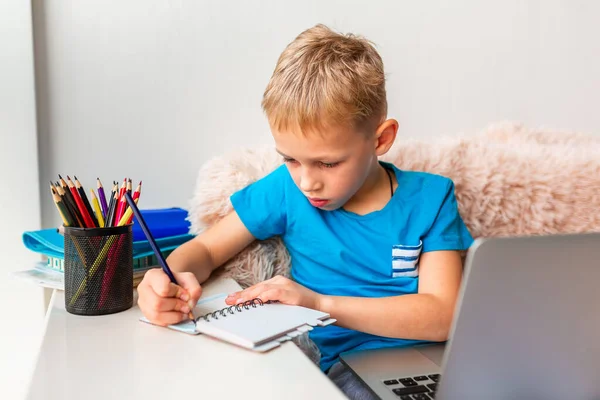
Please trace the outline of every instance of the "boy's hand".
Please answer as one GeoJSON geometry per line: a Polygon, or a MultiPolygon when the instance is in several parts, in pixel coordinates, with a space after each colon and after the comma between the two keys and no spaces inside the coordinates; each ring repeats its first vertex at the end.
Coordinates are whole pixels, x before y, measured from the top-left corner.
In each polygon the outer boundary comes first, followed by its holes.
{"type": "Polygon", "coordinates": [[[264,302],[271,300],[290,305],[296,305],[318,310],[320,306],[321,295],[308,289],[289,279],[279,275],[275,277],[248,288],[242,291],[230,294],[225,300],[228,305],[233,305],[256,298],[258,298],[264,302]]]}
{"type": "Polygon", "coordinates": [[[165,326],[178,323],[188,318],[188,314],[196,304],[201,295],[201,288],[194,274],[189,272],[185,272],[173,273],[180,286],[171,283],[167,275],[160,268],[148,270],[137,288],[139,296],[138,300],[138,304],[144,316],[152,323],[158,325],[165,326]]]}

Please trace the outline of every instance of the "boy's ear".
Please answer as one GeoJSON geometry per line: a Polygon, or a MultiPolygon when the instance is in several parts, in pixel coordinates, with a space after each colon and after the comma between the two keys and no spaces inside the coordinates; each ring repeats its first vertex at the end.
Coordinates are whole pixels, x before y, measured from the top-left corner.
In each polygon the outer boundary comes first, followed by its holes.
{"type": "Polygon", "coordinates": [[[376,131],[375,138],[376,138],[375,145],[375,151],[377,156],[381,156],[388,152],[388,151],[394,143],[399,126],[398,121],[394,119],[388,119],[379,125],[376,131]]]}

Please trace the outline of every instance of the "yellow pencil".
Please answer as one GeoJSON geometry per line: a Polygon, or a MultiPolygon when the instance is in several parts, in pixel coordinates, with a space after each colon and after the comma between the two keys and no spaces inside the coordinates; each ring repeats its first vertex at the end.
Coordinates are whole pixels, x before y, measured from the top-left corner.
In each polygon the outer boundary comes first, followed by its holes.
{"type": "Polygon", "coordinates": [[[92,206],[100,227],[104,227],[104,220],[102,212],[100,206],[99,201],[94,192],[93,189],[90,189],[91,194],[92,198],[92,206]]]}
{"type": "MultiPolygon", "coordinates": [[[[118,226],[122,226],[127,224],[133,213],[131,207],[127,207],[127,209],[118,223],[118,226]]],[[[134,201],[136,205],[138,201],[138,199],[135,199],[134,201]]]]}

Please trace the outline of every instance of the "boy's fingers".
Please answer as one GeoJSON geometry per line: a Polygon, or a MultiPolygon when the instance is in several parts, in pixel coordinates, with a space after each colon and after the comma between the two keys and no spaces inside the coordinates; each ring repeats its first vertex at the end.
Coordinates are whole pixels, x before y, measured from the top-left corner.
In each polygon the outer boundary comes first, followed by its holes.
{"type": "Polygon", "coordinates": [[[282,295],[282,291],[277,288],[273,288],[265,291],[258,296],[263,302],[266,302],[270,300],[277,300],[285,304],[286,300],[282,295]]]}
{"type": "Polygon", "coordinates": [[[164,298],[159,296],[148,287],[144,289],[144,295],[139,297],[138,304],[143,313],[149,320],[152,323],[163,326],[180,322],[185,319],[189,311],[189,306],[184,302],[176,298],[164,298]]]}
{"type": "Polygon", "coordinates": [[[169,278],[162,270],[158,269],[154,269],[147,272],[144,278],[145,281],[147,277],[148,283],[152,289],[158,296],[163,297],[175,297],[176,294],[178,294],[178,290],[182,290],[178,286],[171,283],[169,278]]]}
{"type": "Polygon", "coordinates": [[[225,300],[226,304],[231,305],[235,304],[241,293],[242,292],[238,292],[228,295],[228,296],[225,300]]]}
{"type": "Polygon", "coordinates": [[[144,277],[138,288],[139,297],[138,304],[142,312],[148,319],[152,323],[163,326],[178,323],[184,320],[192,307],[189,304],[190,296],[186,290],[179,286],[171,283],[167,275],[160,269],[154,269],[147,272],[144,277]]]}
{"type": "Polygon", "coordinates": [[[169,312],[164,312],[159,314],[155,320],[149,318],[150,322],[157,325],[164,326],[180,323],[181,322],[188,318],[186,314],[174,311],[169,312]]]}
{"type": "Polygon", "coordinates": [[[152,287],[153,291],[159,296],[165,298],[179,298],[185,301],[189,300],[189,294],[180,286],[173,283],[169,281],[168,283],[160,282],[153,282],[152,287]]]}
{"type": "Polygon", "coordinates": [[[143,312],[159,312],[172,311],[174,310],[183,312],[185,306],[189,306],[186,302],[174,297],[161,297],[148,287],[144,286],[144,287],[139,286],[140,295],[138,299],[138,304],[143,312]]]}
{"type": "Polygon", "coordinates": [[[156,304],[155,302],[154,310],[158,312],[164,312],[177,311],[183,313],[189,313],[190,309],[189,305],[185,302],[177,298],[171,297],[173,298],[164,298],[158,297],[156,304]]]}
{"type": "Polygon", "coordinates": [[[237,302],[247,301],[259,297],[263,293],[268,290],[272,287],[272,285],[264,284],[265,283],[249,288],[243,291],[237,296],[236,301],[237,302]]]}
{"type": "MultiPolygon", "coordinates": [[[[201,294],[201,287],[196,277],[193,273],[187,272],[177,273],[175,275],[176,280],[179,284],[189,295],[191,299],[195,299],[196,301],[200,298],[201,294]]],[[[190,299],[183,299],[182,300],[186,301],[190,299]]]]}
{"type": "MultiPolygon", "coordinates": [[[[281,286],[283,285],[275,283],[279,281],[284,282],[280,279],[283,278],[278,276],[276,277],[245,289],[241,291],[232,293],[227,296],[226,301],[227,304],[234,304],[239,303],[253,299],[259,297],[263,301],[263,294],[267,291],[283,287],[281,286]],[[268,283],[272,281],[276,281],[273,283],[268,283]]],[[[271,298],[270,300],[276,300],[271,298]]]]}
{"type": "MultiPolygon", "coordinates": [[[[158,270],[151,276],[148,282],[153,292],[159,296],[165,298],[174,297],[179,298],[184,301],[189,301],[189,294],[182,287],[175,284],[171,282],[169,278],[162,270],[158,270]]],[[[147,274],[150,272],[152,271],[148,271],[147,274]]]]}

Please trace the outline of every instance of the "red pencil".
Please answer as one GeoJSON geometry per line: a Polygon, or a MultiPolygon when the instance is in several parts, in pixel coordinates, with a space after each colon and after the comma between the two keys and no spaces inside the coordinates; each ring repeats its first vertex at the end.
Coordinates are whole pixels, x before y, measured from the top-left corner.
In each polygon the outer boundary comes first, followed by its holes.
{"type": "Polygon", "coordinates": [[[142,182],[141,180],[133,194],[133,200],[135,200],[140,197],[141,192],[141,188],[142,182]]]}
{"type": "MultiPolygon", "coordinates": [[[[137,204],[138,201],[141,194],[141,188],[142,182],[141,180],[133,194],[133,199],[136,204],[137,204]]],[[[128,218],[127,224],[130,224],[132,221],[134,215],[132,214],[129,219],[128,218]]]]}
{"type": "Polygon", "coordinates": [[[125,196],[123,196],[119,201],[119,205],[115,219],[115,225],[118,224],[126,210],[127,206],[127,204],[125,196]]]}
{"type": "Polygon", "coordinates": [[[67,176],[67,184],[72,195],[76,203],[80,213],[84,219],[85,227],[90,228],[96,227],[84,204],[77,190],[71,180],[69,176],[67,176]]]}
{"type": "Polygon", "coordinates": [[[96,217],[92,208],[91,204],[88,199],[84,189],[78,180],[76,176],[74,176],[75,182],[74,180],[74,184],[80,196],[85,207],[88,212],[88,214],[93,222],[95,227],[99,227],[99,223],[97,217],[96,217]]]}
{"type": "Polygon", "coordinates": [[[120,188],[117,200],[114,224],[116,225],[118,221],[120,220],[116,217],[123,214],[125,210],[122,210],[122,207],[126,205],[126,202],[121,202],[121,199],[124,198],[124,194],[126,190],[127,180],[127,178],[125,178],[120,188]]]}

